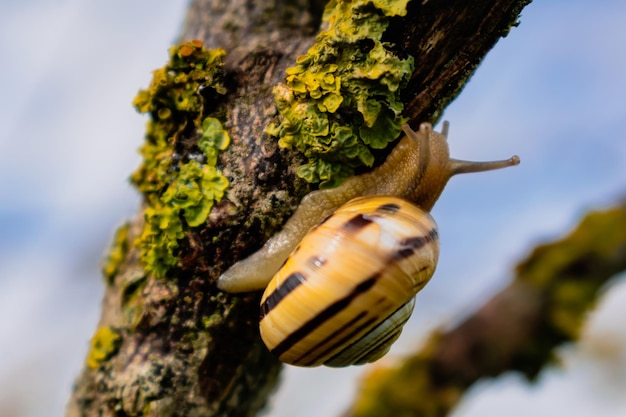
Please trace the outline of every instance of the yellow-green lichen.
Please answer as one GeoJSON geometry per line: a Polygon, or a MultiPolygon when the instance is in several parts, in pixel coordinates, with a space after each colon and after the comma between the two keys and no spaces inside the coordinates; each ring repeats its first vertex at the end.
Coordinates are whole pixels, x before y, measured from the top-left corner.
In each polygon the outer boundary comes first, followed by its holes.
{"type": "Polygon", "coordinates": [[[110,326],[104,326],[99,328],[91,339],[90,348],[87,358],[87,366],[92,369],[96,369],[116,353],[120,347],[121,341],[121,335],[110,326]]]}
{"type": "Polygon", "coordinates": [[[118,228],[116,232],[111,246],[102,267],[103,273],[106,279],[107,283],[111,284],[121,265],[124,260],[129,248],[128,235],[129,224],[127,223],[118,228]]]}
{"type": "Polygon", "coordinates": [[[140,167],[133,173],[131,180],[144,195],[148,204],[144,213],[145,225],[140,237],[136,241],[145,271],[160,277],[164,276],[170,268],[178,264],[177,249],[187,227],[197,227],[204,223],[213,205],[221,200],[229,182],[216,167],[219,151],[226,149],[230,142],[230,137],[220,121],[214,117],[217,110],[209,107],[208,102],[214,105],[217,97],[226,93],[221,77],[224,51],[220,49],[209,50],[204,48],[200,41],[190,41],[170,48],[170,60],[166,66],[155,71],[149,88],[139,92],[133,103],[139,112],[150,114],[151,118],[147,126],[146,140],[140,151],[144,159],[140,167]]]}
{"type": "Polygon", "coordinates": [[[217,162],[218,151],[225,150],[230,143],[230,137],[227,131],[224,130],[222,125],[219,120],[211,117],[208,117],[203,121],[201,137],[198,141],[198,146],[204,154],[206,158],[206,165],[215,166],[217,162]]]}
{"type": "Polygon", "coordinates": [[[400,89],[408,81],[413,69],[413,57],[400,58],[390,51],[390,45],[381,39],[392,17],[406,14],[407,0],[389,1],[364,0],[344,1],[330,1],[326,9],[325,18],[329,23],[328,29],[319,34],[315,43],[306,54],[298,58],[295,66],[288,69],[285,83],[275,87],[274,96],[282,120],[279,125],[270,124],[266,131],[271,135],[277,136],[281,147],[298,150],[308,158],[308,162],[298,168],[297,174],[309,182],[319,182],[322,189],[336,186],[344,179],[354,174],[354,169],[359,166],[372,166],[374,159],[371,149],[383,149],[400,134],[402,124],[405,120],[402,116],[403,104],[400,100],[400,89]]]}
{"type": "Polygon", "coordinates": [[[176,252],[179,246],[178,240],[184,237],[184,229],[183,218],[189,227],[195,227],[204,223],[214,203],[221,200],[228,185],[227,179],[215,168],[193,160],[180,166],[180,170],[176,178],[159,198],[158,203],[146,209],[144,213],[145,224],[141,235],[137,243],[141,251],[141,256],[145,267],[150,266],[150,272],[160,277],[164,276],[168,269],[178,263],[176,252]]]}

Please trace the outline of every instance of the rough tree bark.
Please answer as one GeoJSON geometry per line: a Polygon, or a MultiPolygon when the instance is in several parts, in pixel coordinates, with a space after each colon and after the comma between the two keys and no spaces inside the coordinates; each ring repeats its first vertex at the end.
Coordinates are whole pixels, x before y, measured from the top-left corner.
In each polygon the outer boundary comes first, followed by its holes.
{"type": "MultiPolygon", "coordinates": [[[[119,267],[109,279],[102,305],[102,316],[94,340],[109,346],[105,360],[89,364],[78,377],[67,410],[67,416],[253,416],[262,408],[276,384],[281,365],[266,351],[257,334],[258,294],[236,296],[220,293],[213,282],[230,264],[254,251],[287,219],[309,187],[296,177],[294,168],[302,161],[295,153],[279,150],[275,140],[264,133],[265,127],[277,116],[271,88],[284,79],[286,69],[311,46],[320,27],[324,3],[318,0],[275,0],[245,1],[194,0],[190,6],[181,40],[201,39],[208,48],[220,47],[227,51],[224,72],[228,90],[223,110],[225,125],[233,140],[230,148],[220,156],[220,167],[231,182],[226,198],[214,207],[206,224],[186,232],[178,253],[184,266],[175,269],[164,279],[147,275],[140,264],[138,250],[133,243],[143,228],[143,217],[140,213],[119,237],[127,248],[119,267]]],[[[531,0],[494,0],[482,2],[455,0],[435,0],[424,2],[414,0],[409,3],[407,16],[395,18],[385,34],[385,40],[415,58],[416,67],[403,94],[405,114],[413,125],[422,121],[435,121],[449,102],[454,99],[492,46],[514,26],[522,9],[531,0]]]]}

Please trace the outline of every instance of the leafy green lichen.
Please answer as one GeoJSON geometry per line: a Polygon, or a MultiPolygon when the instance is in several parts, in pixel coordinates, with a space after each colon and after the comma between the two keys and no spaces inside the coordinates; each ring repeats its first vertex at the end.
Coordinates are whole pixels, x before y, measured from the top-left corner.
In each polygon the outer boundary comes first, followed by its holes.
{"type": "Polygon", "coordinates": [[[202,126],[202,134],[197,145],[204,154],[206,158],[206,165],[215,166],[217,162],[218,151],[225,150],[230,143],[230,137],[227,131],[224,130],[222,124],[215,118],[207,117],[209,118],[204,119],[202,126]]]}
{"type": "Polygon", "coordinates": [[[207,108],[207,97],[223,95],[226,91],[221,79],[224,51],[220,49],[210,50],[203,48],[201,41],[190,41],[170,48],[170,60],[166,66],[155,71],[149,88],[138,93],[133,103],[140,113],[149,113],[151,117],[147,127],[146,140],[140,151],[143,157],[142,165],[133,173],[131,180],[144,195],[148,205],[144,213],[145,226],[136,243],[140,250],[140,257],[146,271],[160,277],[164,276],[170,268],[178,264],[177,252],[180,239],[184,238],[186,227],[198,227],[205,222],[213,205],[221,200],[229,182],[216,167],[218,153],[229,145],[230,137],[218,119],[210,115],[215,109],[207,108]]]}
{"type": "Polygon", "coordinates": [[[91,339],[90,348],[87,358],[87,366],[92,369],[96,369],[103,363],[116,353],[120,346],[121,342],[121,335],[110,326],[104,326],[99,328],[91,339]]]}
{"type": "Polygon", "coordinates": [[[355,0],[351,1],[331,1],[325,10],[325,18],[329,23],[329,28],[319,34],[315,43],[306,54],[298,58],[295,66],[288,69],[285,83],[275,87],[274,96],[281,118],[280,124],[269,124],[267,134],[279,137],[280,147],[301,151],[309,161],[297,169],[298,175],[311,183],[319,182],[321,188],[334,187],[347,177],[354,175],[354,168],[361,166],[372,166],[374,159],[371,149],[383,149],[400,134],[402,124],[405,120],[402,116],[403,104],[400,100],[399,90],[408,81],[413,69],[413,58],[400,59],[388,49],[390,45],[381,40],[392,16],[405,15],[408,0],[388,1],[355,0]]]}
{"type": "Polygon", "coordinates": [[[177,177],[159,198],[159,204],[146,208],[144,213],[145,225],[141,235],[138,240],[144,266],[150,265],[152,273],[158,276],[164,276],[168,269],[178,263],[178,258],[174,255],[179,246],[178,241],[184,237],[184,229],[183,218],[189,227],[196,227],[204,223],[214,203],[221,200],[228,185],[227,179],[215,168],[192,160],[181,166],[177,177]]]}
{"type": "Polygon", "coordinates": [[[103,273],[108,284],[111,284],[113,279],[117,273],[129,249],[128,234],[129,224],[127,223],[118,228],[116,232],[111,246],[102,267],[103,273]]]}

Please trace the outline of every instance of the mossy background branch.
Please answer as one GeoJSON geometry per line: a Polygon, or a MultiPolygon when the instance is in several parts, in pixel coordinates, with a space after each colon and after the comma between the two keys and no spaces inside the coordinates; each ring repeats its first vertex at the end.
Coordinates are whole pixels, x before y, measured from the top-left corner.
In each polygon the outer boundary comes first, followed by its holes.
{"type": "Polygon", "coordinates": [[[445,416],[458,404],[465,391],[481,378],[494,378],[508,371],[519,371],[532,382],[545,367],[556,364],[556,349],[564,344],[575,342],[578,338],[587,315],[594,307],[604,288],[611,278],[626,269],[626,202],[607,210],[591,212],[585,216],[575,230],[562,239],[536,247],[529,256],[517,266],[515,279],[454,329],[434,333],[420,351],[401,360],[392,367],[375,366],[365,377],[353,406],[344,416],[364,417],[373,416],[445,416]]]}
{"type": "MultiPolygon", "coordinates": [[[[191,112],[182,112],[167,141],[176,148],[169,157],[193,168],[191,173],[178,166],[190,178],[184,183],[192,188],[177,187],[169,192],[170,181],[143,183],[151,186],[138,216],[118,233],[105,270],[108,285],[103,300],[102,314],[85,370],[79,375],[68,409],[67,416],[137,415],[150,416],[254,416],[276,385],[280,365],[260,343],[257,326],[258,294],[237,297],[219,292],[214,285],[215,278],[236,260],[254,251],[285,222],[302,197],[314,187],[296,176],[296,168],[305,162],[300,154],[279,149],[276,139],[264,132],[271,122],[278,121],[273,87],[285,81],[285,73],[314,43],[316,33],[321,29],[324,4],[319,1],[239,1],[195,0],[191,4],[180,42],[198,39],[207,50],[225,50],[217,94],[202,94],[201,107],[191,112]],[[208,213],[204,191],[202,168],[191,161],[205,163],[212,158],[200,144],[207,117],[216,118],[231,137],[226,153],[219,147],[218,168],[229,184],[223,199],[211,199],[208,213]],[[151,247],[138,245],[147,230],[166,229],[171,225],[153,207],[172,203],[179,207],[178,223],[168,240],[176,259],[168,258],[164,267],[146,271],[145,259],[151,247]],[[145,218],[153,229],[146,229],[145,218]],[[192,199],[195,212],[189,211],[192,199]]],[[[410,2],[405,16],[396,15],[380,40],[399,56],[413,56],[416,66],[401,93],[404,113],[413,124],[438,118],[446,104],[453,100],[489,49],[516,23],[520,10],[530,1],[510,0],[476,4],[459,1],[410,2]]],[[[158,179],[163,165],[143,165],[140,177],[158,179]]],[[[161,109],[146,109],[159,119],[165,120],[172,115],[161,109]]],[[[374,164],[382,160],[388,150],[373,151],[374,164]]],[[[187,57],[188,50],[179,45],[178,56],[187,57]]],[[[326,104],[332,108],[336,103],[329,99],[326,104]]],[[[166,177],[174,164],[166,166],[166,177]]],[[[160,146],[159,139],[148,139],[160,146]]]]}

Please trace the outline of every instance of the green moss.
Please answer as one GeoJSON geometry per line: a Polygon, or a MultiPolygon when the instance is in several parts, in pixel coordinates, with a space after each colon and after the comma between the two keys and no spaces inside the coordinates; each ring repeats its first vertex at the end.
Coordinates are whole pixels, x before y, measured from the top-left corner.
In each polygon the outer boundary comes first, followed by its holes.
{"type": "Polygon", "coordinates": [[[177,251],[187,228],[200,226],[205,222],[213,205],[221,199],[229,182],[216,167],[219,151],[226,149],[230,142],[230,137],[218,119],[213,117],[218,109],[208,107],[208,103],[215,105],[219,96],[227,93],[220,76],[225,52],[220,49],[210,50],[203,48],[201,41],[191,41],[170,48],[170,61],[163,68],[156,70],[149,88],[139,92],[133,103],[140,113],[149,113],[150,117],[147,127],[146,140],[140,151],[143,157],[142,165],[133,173],[131,180],[144,195],[148,204],[144,213],[145,225],[140,237],[136,240],[142,262],[147,272],[160,277],[164,276],[170,268],[178,264],[177,251]]]}
{"type": "Polygon", "coordinates": [[[99,328],[91,339],[90,348],[87,358],[87,366],[92,369],[96,369],[116,353],[120,347],[121,341],[121,335],[114,329],[108,326],[104,326],[99,328]]]}
{"type": "Polygon", "coordinates": [[[301,152],[309,159],[306,164],[298,168],[298,175],[309,182],[319,182],[322,189],[336,186],[344,179],[354,174],[354,168],[361,166],[372,166],[374,159],[371,149],[383,149],[399,135],[404,119],[401,115],[403,108],[399,93],[401,88],[408,80],[413,70],[413,58],[400,59],[388,49],[390,45],[381,40],[392,16],[405,15],[407,0],[385,1],[356,0],[352,1],[331,1],[326,9],[325,18],[329,23],[329,28],[318,35],[316,42],[305,55],[299,57],[295,66],[288,69],[285,83],[274,88],[275,99],[281,118],[281,124],[268,126],[267,133],[279,137],[279,146],[301,152]]]}
{"type": "Polygon", "coordinates": [[[109,286],[120,268],[120,266],[124,260],[129,249],[128,234],[129,224],[127,223],[118,228],[116,232],[111,246],[102,267],[103,273],[109,286]]]}

